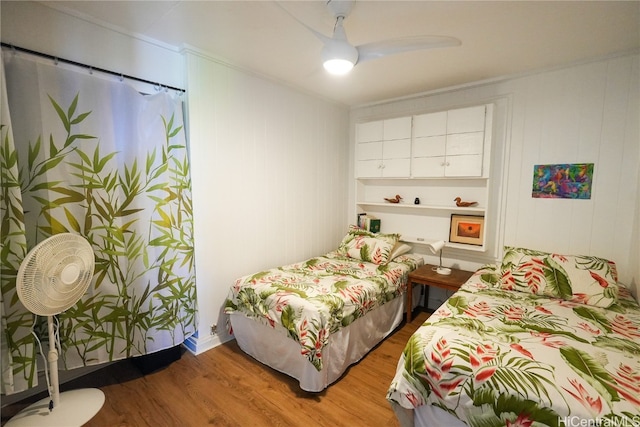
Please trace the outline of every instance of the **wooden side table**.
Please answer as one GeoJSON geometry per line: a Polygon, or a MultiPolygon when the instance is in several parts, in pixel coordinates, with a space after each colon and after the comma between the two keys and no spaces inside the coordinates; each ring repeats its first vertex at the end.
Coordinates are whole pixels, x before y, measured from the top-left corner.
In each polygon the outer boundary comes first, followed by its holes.
{"type": "Polygon", "coordinates": [[[473,274],[473,272],[455,269],[451,269],[451,275],[440,275],[433,270],[438,266],[426,264],[408,274],[407,301],[407,323],[412,321],[412,311],[413,285],[418,284],[425,286],[425,303],[428,303],[428,292],[430,286],[441,288],[451,291],[457,291],[473,274]]]}

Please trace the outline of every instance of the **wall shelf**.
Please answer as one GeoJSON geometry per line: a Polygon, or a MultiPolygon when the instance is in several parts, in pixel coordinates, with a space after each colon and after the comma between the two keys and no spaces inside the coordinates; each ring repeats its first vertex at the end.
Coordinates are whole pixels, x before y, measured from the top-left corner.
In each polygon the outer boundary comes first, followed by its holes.
{"type": "Polygon", "coordinates": [[[466,207],[435,205],[400,203],[396,204],[375,202],[357,202],[357,205],[363,207],[377,208],[382,207],[392,209],[426,210],[442,210],[454,212],[468,213],[470,214],[479,213],[484,214],[486,209],[480,206],[466,207]]]}

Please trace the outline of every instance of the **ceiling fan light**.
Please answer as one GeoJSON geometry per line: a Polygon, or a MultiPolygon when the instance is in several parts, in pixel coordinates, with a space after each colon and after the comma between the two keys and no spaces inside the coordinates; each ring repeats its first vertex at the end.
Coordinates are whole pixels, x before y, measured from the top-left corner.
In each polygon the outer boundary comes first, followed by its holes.
{"type": "Polygon", "coordinates": [[[347,73],[353,68],[354,64],[348,60],[344,59],[331,59],[324,61],[323,66],[329,73],[337,75],[342,75],[347,73]]]}
{"type": "Polygon", "coordinates": [[[347,42],[337,40],[333,40],[325,46],[322,52],[323,66],[330,74],[347,74],[353,67],[358,59],[358,53],[356,49],[347,42]]]}

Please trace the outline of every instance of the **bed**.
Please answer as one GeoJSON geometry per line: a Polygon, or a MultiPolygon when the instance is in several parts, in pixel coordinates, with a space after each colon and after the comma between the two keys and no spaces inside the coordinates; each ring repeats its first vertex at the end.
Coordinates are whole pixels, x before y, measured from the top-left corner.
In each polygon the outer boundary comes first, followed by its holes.
{"type": "Polygon", "coordinates": [[[402,426],[635,426],[640,425],[640,308],[626,287],[618,283],[614,262],[591,256],[569,256],[506,246],[502,262],[482,267],[415,332],[407,343],[398,363],[396,374],[389,387],[387,397],[402,426]]]}
{"type": "Polygon", "coordinates": [[[337,250],[296,263],[240,277],[231,288],[225,306],[225,311],[229,316],[230,329],[241,349],[259,361],[298,380],[301,389],[311,392],[320,392],[340,378],[349,366],[364,357],[371,349],[392,332],[402,322],[408,273],[424,263],[422,257],[408,252],[412,247],[400,242],[398,234],[376,234],[351,226],[337,250]]]}

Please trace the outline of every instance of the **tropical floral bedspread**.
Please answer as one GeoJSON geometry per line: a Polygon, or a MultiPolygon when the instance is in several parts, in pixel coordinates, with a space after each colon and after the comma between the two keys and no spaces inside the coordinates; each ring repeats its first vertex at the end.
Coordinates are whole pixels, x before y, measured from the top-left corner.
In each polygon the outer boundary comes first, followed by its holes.
{"type": "Polygon", "coordinates": [[[301,262],[276,268],[239,278],[231,288],[225,307],[225,313],[241,312],[272,327],[281,326],[287,331],[289,337],[300,343],[302,355],[306,356],[319,372],[322,368],[322,349],[327,344],[330,335],[372,310],[403,294],[406,289],[408,273],[422,264],[422,258],[408,254],[399,256],[387,264],[380,265],[342,256],[336,251],[301,262]]]}
{"type": "Polygon", "coordinates": [[[499,266],[485,266],[427,320],[408,341],[387,395],[388,400],[408,409],[427,404],[437,406],[471,426],[640,426],[640,308],[627,289],[620,286],[617,302],[608,308],[597,307],[563,299],[506,290],[497,285],[500,280],[499,266]]]}

